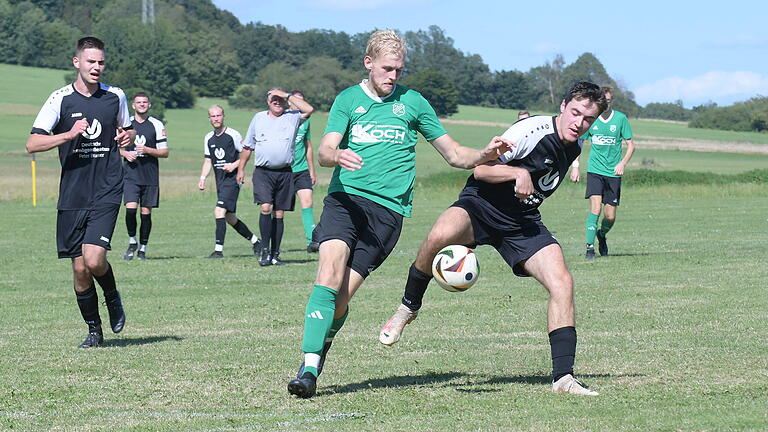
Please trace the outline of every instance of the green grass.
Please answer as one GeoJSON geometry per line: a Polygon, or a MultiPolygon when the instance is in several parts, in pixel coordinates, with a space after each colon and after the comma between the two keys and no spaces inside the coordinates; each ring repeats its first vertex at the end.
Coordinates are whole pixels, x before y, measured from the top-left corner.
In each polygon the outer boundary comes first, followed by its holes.
{"type": "MultiPolygon", "coordinates": [[[[86,351],[74,348],[86,335],[73,297],[70,264],[55,258],[55,201],[59,170],[56,152],[38,154],[41,198],[38,208],[29,205],[29,156],[22,150],[35,114],[51,90],[60,86],[62,72],[0,66],[0,75],[19,78],[0,80],[0,155],[0,207],[5,222],[0,241],[0,371],[0,430],[49,431],[419,430],[632,431],[663,430],[764,430],[768,424],[768,343],[764,337],[768,306],[764,283],[768,278],[768,186],[728,179],[722,184],[639,186],[627,180],[615,229],[609,234],[612,256],[589,262],[582,259],[586,207],[582,185],[567,183],[542,207],[544,221],[560,241],[576,282],[579,340],[576,373],[603,395],[597,398],[568,397],[549,393],[550,362],[545,320],[546,294],[535,281],[515,277],[491,247],[477,248],[482,270],[479,282],[465,294],[429,289],[420,318],[408,327],[402,341],[389,350],[376,341],[378,331],[398,303],[407,270],[422,239],[439,213],[454,200],[466,174],[449,168],[426,142],[419,143],[417,191],[413,217],[406,221],[399,243],[385,264],[371,275],[352,303],[350,317],[329,355],[317,397],[305,402],[288,397],[285,387],[299,363],[304,308],[316,269],[316,255],[305,254],[299,214],[287,214],[283,247],[288,266],[260,268],[251,254],[249,244],[229,229],[224,260],[205,260],[213,245],[212,192],[195,190],[202,157],[202,137],[209,129],[206,106],[222,100],[200,99],[195,109],[167,111],[171,158],[161,162],[161,207],[154,212],[148,262],[122,262],[126,231],[120,213],[110,257],[126,307],[129,324],[119,337],[108,333],[105,347],[86,351]]],[[[629,169],[680,170],[732,175],[767,166],[765,156],[647,150],[640,148],[629,169]]],[[[445,125],[458,142],[479,147],[504,128],[445,125]]],[[[259,210],[249,202],[250,187],[242,193],[238,215],[256,231],[259,210]]],[[[227,109],[227,123],[244,133],[253,112],[227,109]]],[[[318,144],[327,117],[321,112],[313,116],[312,140],[318,144]]],[[[502,122],[496,118],[472,118],[487,109],[461,109],[467,119],[502,122]]],[[[325,187],[321,184],[315,196],[317,216],[325,187]]],[[[320,169],[321,181],[329,179],[330,169],[320,169]]]]}
{"type": "MultiPolygon", "coordinates": [[[[229,230],[223,261],[203,260],[213,244],[212,194],[166,199],[156,212],[148,262],[120,261],[125,236],[122,222],[118,223],[111,259],[127,310],[128,324],[121,336],[108,335],[105,347],[87,351],[74,348],[85,335],[72,292],[68,261],[54,259],[54,201],[46,200],[37,209],[20,202],[3,203],[6,220],[25,222],[13,225],[13,235],[0,236],[0,249],[14,252],[0,255],[2,305],[0,336],[0,430],[338,430],[590,430],[631,431],[654,430],[760,430],[766,426],[768,344],[762,336],[768,305],[763,286],[768,274],[764,259],[768,252],[768,187],[747,185],[626,188],[615,229],[609,236],[613,256],[586,263],[582,258],[584,205],[581,186],[567,184],[543,207],[544,221],[560,240],[576,282],[579,338],[577,373],[602,394],[598,399],[551,395],[548,383],[550,363],[544,316],[546,295],[535,281],[515,277],[491,247],[477,248],[483,271],[477,284],[465,294],[447,293],[434,286],[428,291],[422,315],[408,327],[402,341],[389,350],[375,341],[380,328],[399,301],[406,270],[435,216],[455,198],[456,188],[419,186],[414,217],[407,221],[397,247],[385,264],[369,278],[352,303],[350,317],[329,355],[317,397],[307,402],[290,398],[284,388],[298,365],[304,307],[316,267],[315,256],[304,253],[299,216],[288,214],[284,247],[287,267],[259,268],[245,241],[229,230]]],[[[254,229],[258,211],[243,198],[240,214],[254,229]]]]}

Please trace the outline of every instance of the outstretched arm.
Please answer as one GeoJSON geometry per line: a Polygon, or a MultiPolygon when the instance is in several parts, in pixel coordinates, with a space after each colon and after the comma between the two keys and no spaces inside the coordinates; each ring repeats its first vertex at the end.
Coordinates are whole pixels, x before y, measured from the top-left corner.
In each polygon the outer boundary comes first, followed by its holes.
{"type": "Polygon", "coordinates": [[[458,168],[469,169],[473,168],[485,162],[496,159],[509,149],[515,146],[515,144],[504,138],[496,136],[492,138],[485,148],[478,150],[462,146],[455,141],[447,133],[435,139],[430,142],[450,165],[458,168]]]}

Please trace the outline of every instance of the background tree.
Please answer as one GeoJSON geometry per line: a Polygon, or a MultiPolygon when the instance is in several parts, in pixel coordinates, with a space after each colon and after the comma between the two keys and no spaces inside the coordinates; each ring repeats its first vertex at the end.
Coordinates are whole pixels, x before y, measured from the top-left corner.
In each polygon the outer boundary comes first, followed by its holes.
{"type": "Polygon", "coordinates": [[[687,121],[691,119],[694,111],[684,108],[682,100],[678,100],[674,103],[649,103],[640,111],[640,116],[647,118],[681,121],[687,121]]]}
{"type": "Polygon", "coordinates": [[[515,109],[521,109],[529,107],[532,102],[536,100],[539,96],[532,87],[526,75],[518,71],[502,71],[496,73],[494,77],[492,91],[492,101],[494,105],[502,108],[515,109]]]}
{"type": "Polygon", "coordinates": [[[455,86],[449,79],[439,72],[431,69],[425,69],[406,76],[401,80],[403,85],[419,92],[432,106],[435,110],[438,116],[443,117],[458,112],[458,98],[459,93],[455,86]]]}

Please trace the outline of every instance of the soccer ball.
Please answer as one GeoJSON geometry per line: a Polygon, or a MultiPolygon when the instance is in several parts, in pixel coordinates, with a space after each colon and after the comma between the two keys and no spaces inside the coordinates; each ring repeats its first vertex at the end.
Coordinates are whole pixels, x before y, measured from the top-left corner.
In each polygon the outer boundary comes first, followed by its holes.
{"type": "Polygon", "coordinates": [[[449,245],[438,252],[433,260],[432,267],[433,277],[442,288],[451,292],[463,292],[470,288],[477,280],[479,273],[479,263],[475,254],[470,248],[460,245],[449,245]]]}

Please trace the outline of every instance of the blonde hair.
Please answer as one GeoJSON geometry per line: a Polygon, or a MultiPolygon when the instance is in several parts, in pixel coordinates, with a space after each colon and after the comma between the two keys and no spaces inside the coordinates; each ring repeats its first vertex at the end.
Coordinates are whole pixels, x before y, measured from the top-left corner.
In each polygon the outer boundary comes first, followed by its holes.
{"type": "Polygon", "coordinates": [[[364,55],[374,59],[380,56],[390,54],[405,59],[407,53],[407,49],[405,40],[399,36],[397,32],[393,30],[376,30],[370,37],[364,55]]]}

